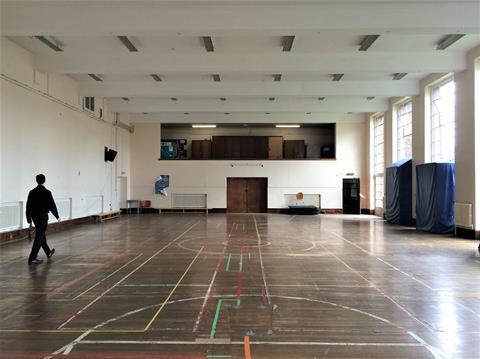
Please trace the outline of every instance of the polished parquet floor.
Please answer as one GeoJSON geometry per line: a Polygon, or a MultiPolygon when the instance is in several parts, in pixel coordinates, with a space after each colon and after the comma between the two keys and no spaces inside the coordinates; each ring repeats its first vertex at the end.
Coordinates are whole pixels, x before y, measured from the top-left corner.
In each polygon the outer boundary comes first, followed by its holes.
{"type": "Polygon", "coordinates": [[[37,267],[26,264],[30,244],[27,240],[0,246],[0,358],[162,359],[204,358],[208,359],[317,358],[480,358],[480,259],[476,242],[420,233],[412,229],[385,224],[380,218],[371,216],[322,215],[318,216],[194,214],[130,215],[102,224],[87,224],[49,235],[49,242],[57,251],[54,258],[37,267]]]}

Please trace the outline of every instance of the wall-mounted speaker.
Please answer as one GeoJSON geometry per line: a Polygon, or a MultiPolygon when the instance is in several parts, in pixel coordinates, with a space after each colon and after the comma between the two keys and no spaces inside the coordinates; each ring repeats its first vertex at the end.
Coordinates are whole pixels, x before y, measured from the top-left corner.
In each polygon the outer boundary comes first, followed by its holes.
{"type": "Polygon", "coordinates": [[[104,158],[105,162],[113,162],[118,152],[112,149],[108,149],[108,147],[104,147],[104,158]]]}

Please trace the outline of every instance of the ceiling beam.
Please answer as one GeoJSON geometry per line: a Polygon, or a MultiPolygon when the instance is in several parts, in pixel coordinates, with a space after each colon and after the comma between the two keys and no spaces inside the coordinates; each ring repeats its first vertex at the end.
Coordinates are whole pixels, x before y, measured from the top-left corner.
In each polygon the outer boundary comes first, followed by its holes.
{"type": "Polygon", "coordinates": [[[135,2],[134,6],[117,6],[113,13],[111,6],[92,1],[3,1],[1,7],[1,28],[3,36],[32,36],[36,35],[109,36],[116,34],[140,36],[144,34],[177,34],[202,36],[206,33],[216,37],[226,31],[262,31],[263,35],[274,34],[282,36],[286,33],[298,34],[303,31],[319,31],[329,29],[343,30],[362,29],[366,34],[398,33],[447,34],[462,33],[471,34],[480,32],[480,3],[475,1],[409,1],[407,6],[404,1],[356,1],[355,6],[349,5],[346,1],[312,2],[297,2],[294,6],[284,1],[267,4],[263,1],[256,3],[249,1],[244,4],[211,2],[204,5],[168,2],[135,2]]]}
{"type": "Polygon", "coordinates": [[[300,99],[292,98],[282,99],[278,98],[274,101],[269,101],[268,98],[256,99],[229,99],[229,101],[220,101],[217,99],[192,99],[178,98],[178,101],[174,101],[164,98],[131,98],[128,103],[118,98],[107,99],[109,111],[117,112],[150,113],[185,112],[192,113],[196,112],[239,113],[263,113],[267,112],[274,113],[339,112],[374,112],[383,111],[388,108],[388,98],[376,98],[372,100],[368,100],[364,97],[347,98],[345,97],[328,98],[323,101],[319,101],[315,98],[309,99],[300,99]]]}
{"type": "Polygon", "coordinates": [[[409,73],[420,72],[443,72],[460,71],[466,69],[466,59],[463,53],[455,52],[434,51],[407,53],[403,52],[385,53],[363,52],[328,54],[302,54],[285,52],[268,54],[234,54],[206,53],[193,56],[186,56],[182,54],[152,54],[138,53],[133,57],[128,54],[106,54],[102,56],[88,53],[82,55],[66,52],[42,54],[35,57],[35,66],[40,71],[52,73],[83,74],[87,73],[120,74],[160,73],[164,74],[171,73],[194,73],[203,74],[251,72],[261,74],[284,74],[290,72],[344,73],[353,72],[386,72],[390,73],[405,72],[409,73]]]}
{"type": "Polygon", "coordinates": [[[419,93],[418,81],[413,80],[393,81],[389,80],[380,81],[342,81],[338,82],[326,81],[309,81],[301,82],[285,81],[277,83],[269,82],[242,81],[214,83],[201,81],[189,82],[185,81],[171,82],[165,82],[160,86],[151,80],[133,81],[104,81],[100,83],[89,81],[82,81],[78,84],[81,96],[122,97],[204,97],[210,97],[214,98],[223,97],[259,97],[263,98],[272,97],[310,97],[315,98],[329,96],[376,96],[380,97],[413,96],[419,93]]]}

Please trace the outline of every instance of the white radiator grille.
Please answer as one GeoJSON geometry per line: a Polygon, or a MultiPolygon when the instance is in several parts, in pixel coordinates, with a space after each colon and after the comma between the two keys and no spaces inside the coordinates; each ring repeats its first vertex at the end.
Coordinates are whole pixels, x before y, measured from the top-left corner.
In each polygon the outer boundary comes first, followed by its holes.
{"type": "Polygon", "coordinates": [[[304,205],[312,205],[321,208],[321,195],[319,194],[304,194],[303,196],[303,200],[297,203],[296,198],[296,194],[285,194],[284,196],[285,202],[285,206],[287,207],[291,205],[301,204],[304,205]]]}
{"type": "Polygon", "coordinates": [[[92,215],[99,214],[103,212],[103,198],[102,194],[97,196],[90,196],[85,198],[85,211],[87,215],[92,215]]]}
{"type": "Polygon", "coordinates": [[[0,232],[8,231],[17,229],[21,228],[22,220],[22,202],[13,202],[11,203],[4,203],[0,204],[0,232]]]}
{"type": "Polygon", "coordinates": [[[460,203],[456,202],[454,206],[455,224],[456,226],[466,228],[473,229],[473,207],[471,203],[460,203]]]}
{"type": "Polygon", "coordinates": [[[172,194],[172,208],[207,208],[207,194],[172,194]]]}
{"type": "MultiPolygon", "coordinates": [[[[61,198],[59,199],[55,199],[55,201],[60,218],[63,220],[71,219],[72,215],[71,214],[71,202],[72,202],[71,198],[61,198]]],[[[56,220],[53,215],[49,212],[49,222],[56,221],[56,220]]]]}

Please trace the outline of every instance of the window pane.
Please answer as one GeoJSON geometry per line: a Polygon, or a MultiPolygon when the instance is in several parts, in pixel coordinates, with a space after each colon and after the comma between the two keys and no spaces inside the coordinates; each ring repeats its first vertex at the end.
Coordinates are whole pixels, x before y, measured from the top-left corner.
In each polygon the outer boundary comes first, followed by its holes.
{"type": "Polygon", "coordinates": [[[431,147],[432,161],[437,162],[454,162],[455,155],[454,151],[455,147],[455,84],[453,80],[450,80],[432,88],[431,93],[431,147]]]}

